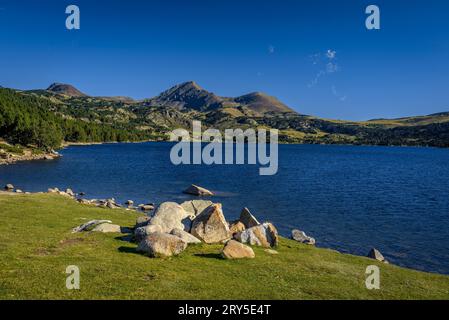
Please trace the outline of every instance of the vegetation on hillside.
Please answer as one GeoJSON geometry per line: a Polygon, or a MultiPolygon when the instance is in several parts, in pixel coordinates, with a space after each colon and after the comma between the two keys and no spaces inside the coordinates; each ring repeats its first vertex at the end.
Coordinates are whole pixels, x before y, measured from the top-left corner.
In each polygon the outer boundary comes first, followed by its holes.
{"type": "Polygon", "coordinates": [[[226,129],[273,128],[280,130],[279,141],[285,143],[336,144],[449,147],[449,113],[389,120],[383,119],[361,122],[340,121],[323,119],[296,113],[274,98],[260,93],[251,94],[237,98],[225,98],[219,97],[203,89],[193,82],[189,82],[173,87],[155,98],[139,101],[121,97],[92,97],[82,94],[72,86],[58,84],[57,91],[44,90],[22,91],[7,89],[0,89],[0,137],[13,144],[34,145],[42,149],[58,148],[62,141],[73,142],[91,142],[157,140],[165,139],[171,130],[179,128],[191,129],[193,119],[202,121],[203,129],[214,128],[222,131],[226,129]]]}
{"type": "Polygon", "coordinates": [[[57,110],[56,104],[52,100],[32,94],[17,92],[13,90],[0,88],[0,136],[6,140],[15,144],[25,145],[35,145],[39,148],[46,149],[51,149],[58,148],[63,141],[70,142],[95,142],[126,141],[139,141],[152,138],[153,134],[148,131],[138,130],[127,124],[95,122],[86,121],[81,118],[74,117],[70,117],[70,112],[66,115],[54,111],[57,110]]]}
{"type": "Polygon", "coordinates": [[[220,255],[223,245],[190,245],[180,256],[164,259],[152,259],[136,252],[136,244],[125,241],[124,236],[119,234],[71,233],[72,228],[93,219],[106,219],[125,227],[132,227],[138,214],[120,209],[106,209],[84,206],[70,199],[54,194],[30,195],[18,194],[4,195],[0,193],[0,299],[449,299],[449,277],[415,271],[381,263],[371,259],[344,254],[331,250],[317,248],[281,238],[276,254],[271,254],[258,247],[253,247],[257,258],[242,260],[223,260],[220,255]],[[365,288],[366,267],[373,264],[379,266],[381,273],[381,290],[369,290],[365,288]],[[70,264],[80,267],[80,290],[66,290],[66,270],[70,264]]]}

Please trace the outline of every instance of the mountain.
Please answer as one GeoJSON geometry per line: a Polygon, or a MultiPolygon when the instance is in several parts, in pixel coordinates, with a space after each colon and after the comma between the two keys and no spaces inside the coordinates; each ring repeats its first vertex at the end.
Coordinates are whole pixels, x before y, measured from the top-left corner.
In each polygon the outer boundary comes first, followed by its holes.
{"type": "Polygon", "coordinates": [[[88,96],[77,89],[73,86],[68,84],[56,83],[52,83],[46,90],[53,93],[65,95],[71,97],[86,97],[88,96]]]}
{"type": "Polygon", "coordinates": [[[203,89],[193,81],[189,81],[175,86],[163,92],[158,96],[154,98],[146,100],[146,105],[169,107],[175,108],[180,110],[189,109],[200,111],[215,109],[221,107],[223,103],[223,99],[203,89]]]}
{"type": "Polygon", "coordinates": [[[192,109],[198,111],[209,111],[224,108],[235,108],[242,107],[250,110],[260,115],[267,113],[278,113],[295,112],[277,99],[260,92],[251,93],[240,97],[234,98],[221,97],[204,89],[192,80],[175,86],[164,92],[154,98],[145,100],[147,105],[156,106],[171,107],[180,110],[192,109]]]}
{"type": "Polygon", "coordinates": [[[255,111],[262,114],[269,112],[283,113],[290,112],[294,113],[295,111],[291,109],[287,106],[274,97],[269,96],[263,93],[258,92],[254,92],[234,99],[233,102],[243,105],[251,110],[255,111]]]}

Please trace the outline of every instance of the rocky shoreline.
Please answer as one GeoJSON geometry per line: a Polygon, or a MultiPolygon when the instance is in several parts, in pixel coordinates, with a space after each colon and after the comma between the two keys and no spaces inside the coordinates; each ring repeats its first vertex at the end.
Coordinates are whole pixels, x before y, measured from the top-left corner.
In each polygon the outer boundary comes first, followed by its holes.
{"type": "Polygon", "coordinates": [[[60,154],[54,151],[48,153],[44,153],[34,154],[31,151],[25,150],[22,155],[8,152],[4,152],[0,153],[0,165],[8,165],[13,164],[19,162],[27,161],[42,160],[54,160],[59,158],[62,157],[60,154]]]}
{"type": "MultiPolygon", "coordinates": [[[[122,204],[117,203],[114,198],[106,199],[85,199],[83,192],[75,193],[70,187],[63,191],[56,188],[49,188],[47,193],[56,194],[72,199],[84,205],[113,209],[121,209],[136,211],[143,214],[137,218],[133,228],[127,228],[114,224],[108,220],[93,220],[73,228],[71,232],[94,232],[126,234],[125,238],[137,244],[136,250],[152,258],[174,256],[185,250],[188,245],[199,243],[212,244],[223,244],[222,257],[226,259],[255,258],[255,254],[251,246],[262,246],[269,254],[279,254],[275,249],[279,244],[279,234],[273,223],[267,221],[262,223],[252,214],[248,208],[243,208],[238,220],[228,222],[225,217],[221,203],[215,203],[202,197],[212,197],[214,193],[204,188],[192,184],[182,192],[198,196],[199,199],[186,201],[182,203],[170,202],[164,202],[157,206],[153,203],[141,204],[134,206],[134,201],[129,200],[122,204]]],[[[316,245],[316,240],[300,230],[293,229],[290,238],[298,242],[308,245],[316,245]]],[[[388,263],[381,253],[376,248],[371,248],[367,257],[383,262],[388,263]]],[[[3,192],[11,195],[23,193],[30,194],[16,188],[11,184],[7,184],[3,192]]]]}

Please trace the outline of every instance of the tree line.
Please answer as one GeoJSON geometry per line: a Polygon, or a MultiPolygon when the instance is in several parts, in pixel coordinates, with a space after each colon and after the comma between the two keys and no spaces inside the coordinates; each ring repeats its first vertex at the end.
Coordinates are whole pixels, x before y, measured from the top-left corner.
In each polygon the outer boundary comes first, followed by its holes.
{"type": "Polygon", "coordinates": [[[124,126],[89,122],[78,119],[68,119],[51,111],[52,107],[52,102],[47,99],[32,95],[25,94],[9,89],[0,88],[0,136],[11,143],[18,144],[25,146],[29,145],[33,145],[39,148],[48,150],[60,147],[63,141],[72,142],[107,142],[140,141],[152,138],[151,132],[138,130],[124,126]]]}

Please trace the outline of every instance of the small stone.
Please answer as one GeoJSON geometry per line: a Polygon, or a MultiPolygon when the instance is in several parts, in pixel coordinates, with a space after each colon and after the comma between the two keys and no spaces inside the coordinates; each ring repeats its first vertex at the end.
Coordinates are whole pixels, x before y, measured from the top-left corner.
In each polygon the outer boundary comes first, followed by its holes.
{"type": "Polygon", "coordinates": [[[374,248],[372,248],[368,254],[367,257],[377,260],[381,262],[388,263],[388,262],[381,253],[380,251],[374,248]]]}
{"type": "Polygon", "coordinates": [[[315,245],[316,242],[314,238],[311,237],[306,235],[305,232],[297,229],[293,229],[295,230],[292,230],[291,235],[292,239],[298,242],[311,245],[315,245]]]}
{"type": "Polygon", "coordinates": [[[112,233],[121,233],[121,227],[118,225],[113,224],[109,223],[103,223],[98,225],[93,229],[92,230],[93,232],[112,233]]]}

